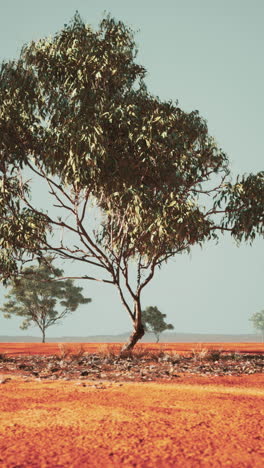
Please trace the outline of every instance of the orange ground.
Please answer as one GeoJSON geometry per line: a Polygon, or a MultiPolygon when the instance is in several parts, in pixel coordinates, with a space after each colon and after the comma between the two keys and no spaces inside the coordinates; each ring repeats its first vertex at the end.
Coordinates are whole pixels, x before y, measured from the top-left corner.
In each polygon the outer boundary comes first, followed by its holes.
{"type": "MultiPolygon", "coordinates": [[[[0,353],[6,353],[11,355],[20,354],[46,354],[61,354],[61,348],[74,351],[82,348],[84,351],[93,353],[101,350],[103,351],[108,349],[115,350],[121,349],[122,343],[43,343],[0,343],[0,353]]],[[[179,353],[189,352],[193,350],[197,350],[205,348],[221,350],[224,352],[234,352],[257,353],[264,354],[264,343],[162,343],[158,344],[154,343],[139,343],[136,345],[135,349],[142,347],[151,351],[155,350],[172,351],[179,353]]]]}
{"type": "MultiPolygon", "coordinates": [[[[182,467],[236,467],[259,468],[264,466],[263,437],[264,395],[263,388],[264,376],[256,374],[239,377],[202,377],[190,376],[180,377],[176,383],[122,383],[82,381],[40,381],[36,379],[25,381],[15,375],[8,381],[0,386],[0,466],[4,468],[85,467],[182,467]]],[[[39,350],[46,346],[46,352],[50,352],[50,344],[39,346],[31,344],[31,352],[39,354],[39,350]]],[[[20,353],[25,344],[18,344],[15,351],[20,353]]],[[[235,350],[239,350],[240,344],[234,344],[235,350]]],[[[194,348],[193,344],[187,344],[190,349],[194,348]]],[[[230,346],[221,344],[221,348],[230,346]]]]}

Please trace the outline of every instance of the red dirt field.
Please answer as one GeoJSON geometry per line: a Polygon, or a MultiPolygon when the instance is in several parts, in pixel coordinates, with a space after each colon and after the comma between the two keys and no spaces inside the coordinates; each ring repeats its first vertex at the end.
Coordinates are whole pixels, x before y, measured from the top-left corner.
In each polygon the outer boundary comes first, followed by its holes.
{"type": "MultiPolygon", "coordinates": [[[[264,407],[263,374],[201,377],[194,375],[180,375],[175,382],[127,382],[96,380],[45,380],[25,378],[15,373],[1,376],[0,395],[0,466],[4,468],[33,468],[132,467],[144,468],[157,467],[165,468],[170,467],[192,468],[203,467],[260,468],[264,467],[263,433],[264,407]]],[[[0,352],[20,354],[52,354],[61,352],[61,347],[54,343],[43,344],[29,343],[1,343],[0,352]]],[[[218,343],[206,344],[201,347],[260,354],[264,352],[264,344],[218,343]]],[[[144,345],[151,349],[181,352],[199,349],[200,345],[179,343],[162,345],[144,345]]],[[[102,349],[102,344],[83,344],[87,351],[92,352],[102,349]]],[[[71,344],[72,350],[79,349],[80,344],[71,344]]]]}
{"type": "MultiPolygon", "coordinates": [[[[30,354],[46,354],[44,355],[60,354],[62,346],[63,347],[72,352],[81,348],[87,352],[92,353],[109,348],[118,351],[122,347],[122,343],[40,343],[0,343],[0,353],[6,353],[10,355],[21,354],[29,355],[30,354]]],[[[138,343],[134,349],[141,347],[150,351],[158,351],[175,352],[180,354],[189,352],[193,350],[197,350],[205,348],[209,350],[213,349],[220,350],[223,352],[228,352],[253,353],[264,354],[264,343],[158,343],[138,343]]]]}

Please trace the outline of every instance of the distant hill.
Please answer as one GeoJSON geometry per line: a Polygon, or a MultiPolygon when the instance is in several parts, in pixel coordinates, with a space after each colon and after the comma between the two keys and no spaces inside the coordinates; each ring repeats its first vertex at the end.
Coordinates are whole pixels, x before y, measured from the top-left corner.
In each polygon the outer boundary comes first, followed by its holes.
{"type": "MultiPolygon", "coordinates": [[[[160,343],[173,342],[195,342],[199,343],[218,342],[218,343],[225,342],[245,342],[243,343],[252,342],[261,342],[261,336],[256,334],[207,334],[185,333],[172,333],[162,333],[160,336],[160,343]]],[[[130,333],[123,333],[125,334],[113,335],[101,335],[77,337],[61,336],[62,337],[47,338],[46,342],[85,342],[89,343],[100,342],[104,343],[123,342],[127,341],[130,333]]],[[[28,336],[0,336],[0,342],[40,342],[42,338],[38,337],[28,336]]],[[[155,342],[153,334],[147,333],[140,342],[155,342]]]]}

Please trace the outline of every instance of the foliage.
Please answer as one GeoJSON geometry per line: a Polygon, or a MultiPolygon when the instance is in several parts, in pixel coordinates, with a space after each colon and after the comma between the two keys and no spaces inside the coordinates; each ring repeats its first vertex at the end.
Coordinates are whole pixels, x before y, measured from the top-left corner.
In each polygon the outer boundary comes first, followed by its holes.
{"type": "Polygon", "coordinates": [[[159,336],[163,331],[170,330],[174,329],[174,326],[171,324],[167,324],[165,321],[166,314],[161,313],[159,310],[156,306],[150,306],[143,310],[142,313],[142,322],[145,329],[145,330],[155,334],[156,340],[157,343],[159,340],[159,336]]]}
{"type": "Polygon", "coordinates": [[[262,340],[264,337],[264,310],[262,310],[262,311],[254,313],[249,320],[252,322],[255,329],[260,331],[262,335],[262,340]]]}
{"type": "Polygon", "coordinates": [[[247,176],[238,176],[235,184],[226,183],[216,204],[220,205],[222,200],[228,199],[228,202],[225,208],[225,215],[221,226],[225,227],[232,226],[232,234],[238,241],[245,240],[254,240],[257,234],[264,235],[264,171],[254,174],[250,174],[247,176]]]}
{"type": "MultiPolygon", "coordinates": [[[[20,199],[21,193],[21,187],[18,178],[12,174],[12,170],[7,169],[6,164],[2,163],[2,169],[0,166],[0,174],[2,173],[0,180],[0,217],[1,221],[0,228],[0,244],[1,248],[0,255],[0,276],[4,281],[13,275],[18,274],[18,265],[23,266],[24,262],[23,260],[25,251],[32,252],[41,256],[41,252],[40,248],[45,240],[47,232],[50,230],[46,220],[41,213],[35,212],[27,207],[21,207],[21,203],[20,199]]],[[[29,194],[29,187],[26,182],[23,187],[23,192],[29,194]]]]}
{"type": "Polygon", "coordinates": [[[19,59],[2,64],[0,71],[0,177],[1,186],[0,212],[3,222],[0,228],[0,242],[2,249],[0,256],[0,279],[5,280],[19,272],[25,262],[51,253],[65,259],[81,261],[89,267],[89,274],[82,277],[115,285],[122,301],[134,324],[135,335],[130,344],[131,348],[144,332],[141,321],[141,292],[152,279],[157,268],[177,253],[188,252],[193,244],[202,244],[209,239],[217,239],[219,233],[228,231],[239,241],[243,239],[253,240],[256,234],[263,234],[263,206],[264,174],[244,176],[233,185],[229,179],[228,158],[208,133],[207,124],[197,111],[187,113],[178,107],[178,103],[164,102],[149,93],[144,81],[146,70],[136,62],[137,51],[133,32],[121,22],[107,16],[95,31],[76,14],[72,21],[53,37],[33,42],[23,47],[19,59]],[[28,174],[45,182],[53,201],[53,210],[46,211],[47,200],[41,209],[31,195],[31,179],[27,180],[28,174]],[[97,225],[94,225],[94,207],[96,207],[97,225]]]}
{"type": "Polygon", "coordinates": [[[80,304],[87,304],[92,300],[81,295],[82,288],[74,286],[73,281],[69,279],[63,280],[57,280],[62,276],[63,271],[52,266],[51,259],[47,258],[41,261],[40,266],[33,266],[25,268],[22,277],[9,280],[9,284],[11,287],[10,293],[5,296],[8,301],[0,308],[6,318],[10,318],[14,315],[25,318],[20,328],[26,329],[33,324],[38,326],[42,333],[43,343],[45,340],[45,333],[47,328],[57,323],[67,315],[75,311],[80,304]],[[58,305],[61,310],[57,310],[58,305]]]}

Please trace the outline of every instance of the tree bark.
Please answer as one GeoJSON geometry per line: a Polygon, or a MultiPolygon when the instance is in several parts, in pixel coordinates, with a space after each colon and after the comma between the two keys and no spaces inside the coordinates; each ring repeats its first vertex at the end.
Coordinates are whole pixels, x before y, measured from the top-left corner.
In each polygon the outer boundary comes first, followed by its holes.
{"type": "Polygon", "coordinates": [[[123,347],[121,351],[121,353],[123,353],[132,350],[137,342],[144,336],[145,332],[143,325],[142,326],[141,309],[140,301],[138,298],[135,302],[134,307],[134,329],[129,338],[127,342],[123,347]]]}
{"type": "Polygon", "coordinates": [[[45,330],[42,330],[42,343],[45,343],[45,330]]]}

